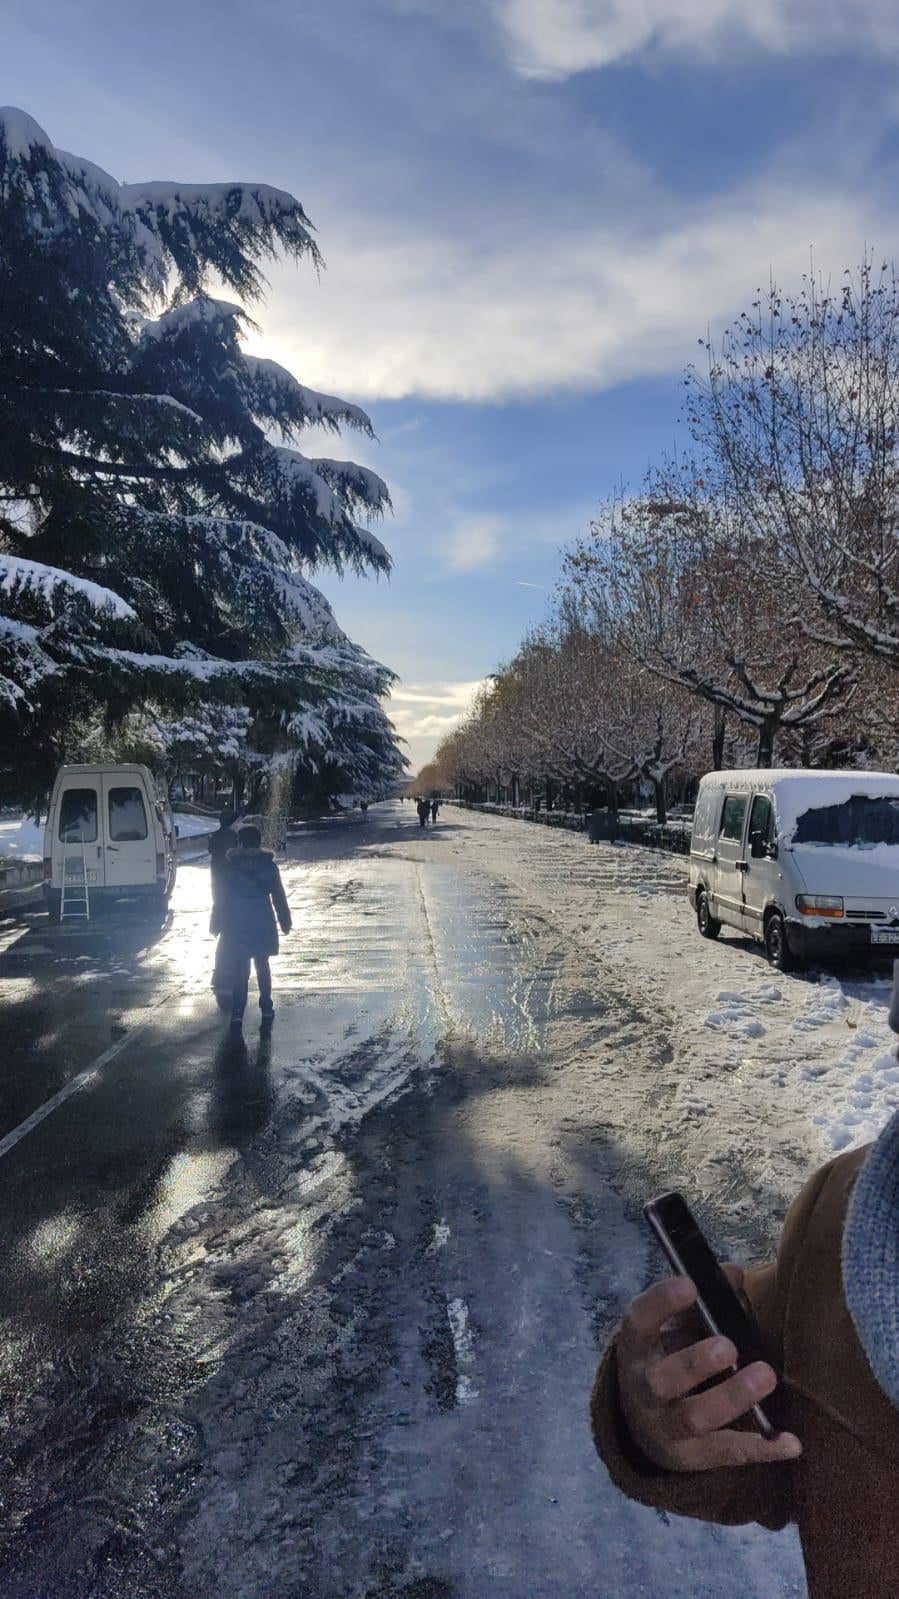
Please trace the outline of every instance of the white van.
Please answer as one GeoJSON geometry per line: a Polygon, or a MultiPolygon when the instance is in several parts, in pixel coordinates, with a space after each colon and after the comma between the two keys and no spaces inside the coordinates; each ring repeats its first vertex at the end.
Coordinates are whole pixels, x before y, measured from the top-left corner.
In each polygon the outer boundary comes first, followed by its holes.
{"type": "Polygon", "coordinates": [[[715,939],[725,924],[764,943],[770,963],[783,970],[804,959],[825,962],[843,956],[899,954],[899,776],[890,773],[775,769],[714,772],[701,779],[694,816],[689,865],[689,895],[702,936],[715,939]]]}
{"type": "Polygon", "coordinates": [[[78,908],[79,891],[86,877],[87,897],[91,911],[125,899],[143,901],[148,912],[164,914],[175,880],[176,831],[168,805],[158,798],[152,776],[146,765],[112,764],[62,766],[56,777],[45,830],[43,868],[45,898],[52,917],[60,916],[64,881],[66,886],[66,911],[78,908]]]}

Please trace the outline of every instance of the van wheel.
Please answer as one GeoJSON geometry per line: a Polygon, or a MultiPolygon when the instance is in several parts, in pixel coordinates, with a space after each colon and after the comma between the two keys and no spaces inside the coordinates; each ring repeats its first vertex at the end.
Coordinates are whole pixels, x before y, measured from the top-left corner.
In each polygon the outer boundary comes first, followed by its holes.
{"type": "Polygon", "coordinates": [[[765,926],[765,948],[768,961],[775,969],[785,972],[792,970],[796,963],[788,944],[784,921],[779,912],[773,912],[765,926]]]}
{"type": "Polygon", "coordinates": [[[705,890],[701,890],[697,898],[696,914],[699,931],[702,936],[709,939],[715,939],[720,935],[722,923],[712,916],[708,895],[705,890]]]}

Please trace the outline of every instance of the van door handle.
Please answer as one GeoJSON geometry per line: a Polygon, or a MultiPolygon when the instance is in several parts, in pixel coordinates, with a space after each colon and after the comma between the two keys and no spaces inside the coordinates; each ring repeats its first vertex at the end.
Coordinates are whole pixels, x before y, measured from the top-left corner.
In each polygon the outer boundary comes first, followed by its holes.
{"type": "Polygon", "coordinates": [[[118,852],[118,847],[110,844],[106,846],[107,850],[113,851],[114,852],[118,852]]]}

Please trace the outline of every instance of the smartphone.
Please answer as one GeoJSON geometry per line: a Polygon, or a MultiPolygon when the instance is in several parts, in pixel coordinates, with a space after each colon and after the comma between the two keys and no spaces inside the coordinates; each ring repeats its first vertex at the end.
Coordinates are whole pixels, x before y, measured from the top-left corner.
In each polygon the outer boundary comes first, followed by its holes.
{"type": "MultiPolygon", "coordinates": [[[[644,1216],[676,1273],[690,1278],[697,1288],[696,1307],[710,1335],[723,1335],[733,1343],[738,1353],[738,1367],[747,1366],[758,1360],[768,1362],[757,1321],[745,1308],[727,1278],[682,1195],[672,1191],[650,1201],[643,1208],[644,1216]]],[[[767,1438],[774,1436],[776,1431],[760,1405],[755,1404],[749,1412],[762,1435],[767,1438]]]]}

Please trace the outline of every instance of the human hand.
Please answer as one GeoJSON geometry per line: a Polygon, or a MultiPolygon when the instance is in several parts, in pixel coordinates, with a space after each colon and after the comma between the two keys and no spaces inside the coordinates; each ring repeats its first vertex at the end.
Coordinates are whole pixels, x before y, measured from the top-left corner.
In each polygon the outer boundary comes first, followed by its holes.
{"type": "MultiPolygon", "coordinates": [[[[622,1408],[630,1435],[641,1452],[655,1465],[672,1472],[698,1471],[795,1459],[803,1450],[794,1434],[781,1433],[769,1440],[752,1430],[739,1430],[733,1424],[774,1391],[778,1381],[771,1365],[755,1361],[700,1394],[694,1391],[702,1384],[729,1371],[738,1359],[734,1345],[725,1338],[708,1336],[694,1308],[698,1290],[688,1277],[672,1277],[652,1286],[632,1302],[618,1335],[617,1362],[622,1408]]],[[[727,1277],[738,1292],[744,1278],[741,1268],[726,1266],[727,1277]]]]}

